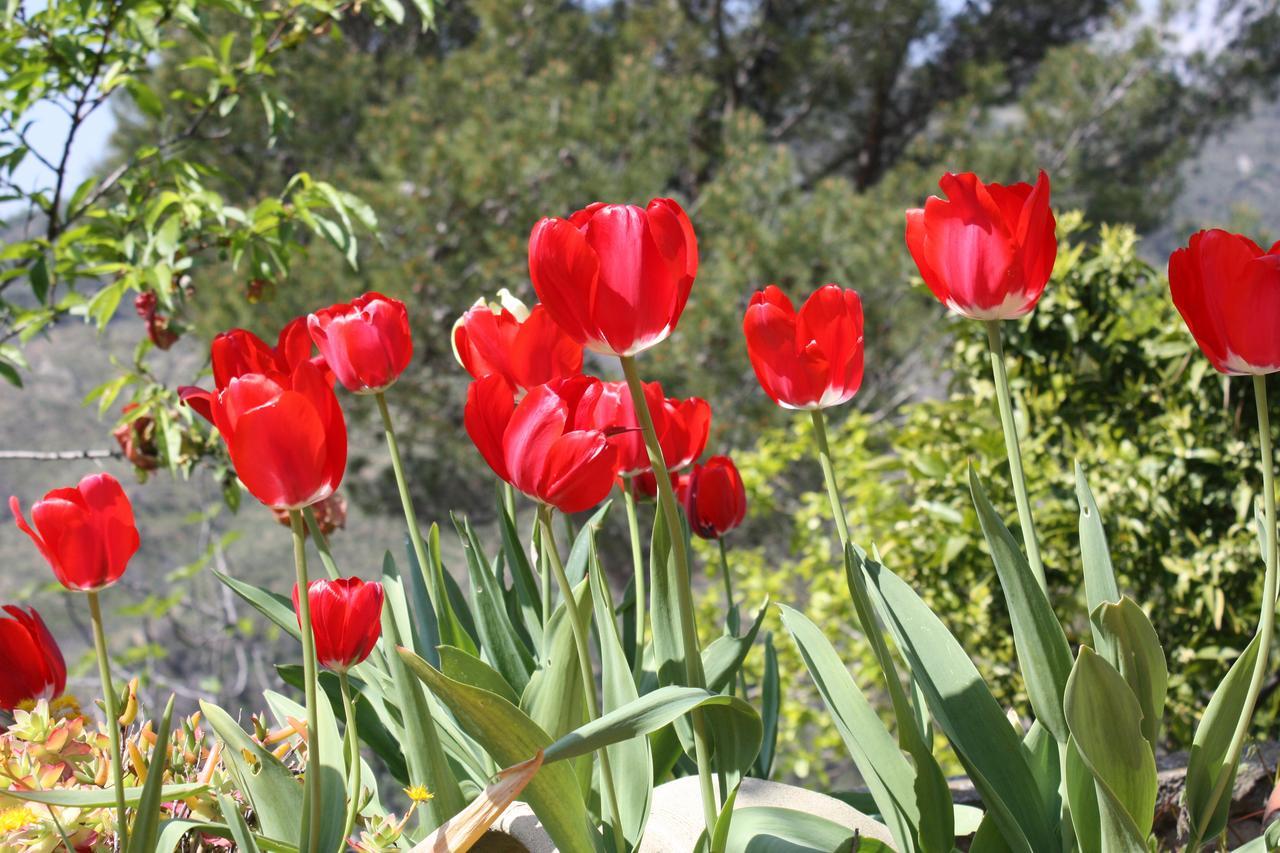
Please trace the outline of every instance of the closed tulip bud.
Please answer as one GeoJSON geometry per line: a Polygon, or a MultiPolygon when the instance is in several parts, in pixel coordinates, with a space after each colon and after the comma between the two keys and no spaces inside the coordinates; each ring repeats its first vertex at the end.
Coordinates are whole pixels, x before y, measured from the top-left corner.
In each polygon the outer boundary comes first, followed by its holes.
{"type": "Polygon", "coordinates": [[[664,428],[660,433],[660,443],[666,465],[672,473],[685,468],[700,456],[705,448],[709,435],[712,413],[709,403],[701,398],[694,397],[685,399],[665,398],[662,405],[664,428]]]}
{"type": "Polygon", "coordinates": [[[290,373],[250,373],[232,379],[212,400],[213,423],[223,438],[240,480],[259,501],[274,509],[300,509],[330,497],[342,481],[347,457],[347,435],[344,417],[332,388],[311,361],[303,361],[290,373]]]}
{"type": "Polygon", "coordinates": [[[598,504],[608,495],[617,474],[617,453],[603,430],[575,427],[577,410],[583,397],[600,380],[577,375],[532,388],[517,406],[514,388],[500,376],[492,375],[471,384],[464,414],[466,430],[485,460],[498,476],[534,499],[568,513],[580,512],[598,504]]]}
{"type": "Polygon", "coordinates": [[[1265,251],[1249,238],[1217,229],[1194,233],[1187,246],[1172,253],[1168,267],[1169,284],[1174,303],[1199,346],[1217,370],[1227,374],[1267,374],[1280,371],[1280,337],[1277,333],[1276,318],[1280,317],[1280,242],[1265,251]]]}
{"type": "Polygon", "coordinates": [[[698,255],[693,227],[683,209],[672,199],[654,199],[646,206],[595,203],[565,219],[547,218],[536,223],[529,240],[529,269],[534,288],[552,317],[575,341],[605,355],[632,356],[661,342],[674,330],[687,302],[697,269],[698,255]]]}
{"type": "Polygon", "coordinates": [[[840,405],[852,398],[859,389],[863,375],[863,318],[861,302],[855,291],[828,284],[812,294],[797,313],[791,300],[779,289],[772,285],[752,296],[743,323],[749,357],[762,389],[783,408],[810,410],[840,405]]]}
{"type": "Polygon", "coordinates": [[[368,394],[383,392],[396,381],[412,360],[413,347],[407,311],[403,302],[371,291],[348,303],[338,304],[314,313],[308,317],[308,326],[312,338],[328,364],[344,387],[355,393],[368,394]]]}
{"type": "MultiPolygon", "coordinates": [[[[352,577],[333,580],[315,580],[308,585],[308,599],[317,660],[323,665],[336,671],[345,671],[368,657],[380,637],[384,591],[381,584],[352,577]]],[[[299,604],[299,589],[295,583],[292,595],[295,614],[299,604]]]]}
{"type": "Polygon", "coordinates": [[[35,608],[24,609],[7,604],[2,608],[7,617],[0,617],[0,653],[6,664],[0,668],[0,710],[11,712],[26,702],[55,699],[65,692],[67,674],[63,654],[35,608]]]}
{"type": "Polygon", "coordinates": [[[947,198],[929,197],[924,208],[906,211],[906,243],[927,286],[939,300],[951,310],[970,319],[989,320],[1014,319],[1033,310],[1053,270],[1057,249],[1054,214],[1050,208],[1050,181],[1042,170],[1034,186],[1024,183],[1005,185],[983,182],[972,173],[945,174],[938,184],[947,198]]]}
{"type": "Polygon", "coordinates": [[[24,517],[17,497],[10,497],[10,507],[18,527],[32,539],[62,585],[74,591],[97,591],[113,584],[124,574],[130,559],[138,549],[140,540],[131,504],[119,482],[109,474],[100,473],[84,477],[75,488],[59,488],[49,492],[32,506],[30,526],[24,517]]]}
{"type": "Polygon", "coordinates": [[[732,460],[726,456],[714,456],[705,463],[694,466],[689,473],[681,478],[680,492],[692,533],[704,539],[717,539],[741,524],[746,514],[746,496],[743,482],[732,460]]]}
{"type": "Polygon", "coordinates": [[[581,372],[583,356],[582,345],[574,341],[555,322],[542,304],[535,304],[531,310],[504,289],[499,294],[499,301],[491,303],[480,300],[455,323],[451,337],[455,356],[464,369],[477,380],[496,373],[518,389],[525,390],[544,383],[581,372]]]}

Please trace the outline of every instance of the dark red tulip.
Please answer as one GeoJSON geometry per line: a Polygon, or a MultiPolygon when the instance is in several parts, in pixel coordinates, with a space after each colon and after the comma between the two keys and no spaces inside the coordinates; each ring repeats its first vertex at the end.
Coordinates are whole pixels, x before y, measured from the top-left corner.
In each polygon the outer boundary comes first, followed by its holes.
{"type": "Polygon", "coordinates": [[[714,456],[705,463],[697,465],[681,478],[680,491],[692,532],[703,539],[716,539],[742,523],[746,512],[746,496],[743,482],[732,460],[726,456],[714,456]]]}
{"type": "Polygon", "coordinates": [[[525,390],[550,381],[581,372],[583,355],[582,346],[567,335],[555,322],[541,303],[536,304],[530,309],[503,289],[498,302],[486,304],[482,299],[459,318],[453,329],[452,340],[455,356],[473,378],[479,379],[492,374],[500,375],[518,389],[525,390]]]}
{"type": "Polygon", "coordinates": [[[529,267],[534,288],[554,320],[574,339],[594,351],[609,355],[632,356],[664,340],[675,329],[687,301],[697,269],[698,257],[694,229],[682,208],[672,199],[654,199],[644,208],[632,205],[594,203],[566,219],[546,218],[534,225],[529,242],[529,267]]]}
{"type": "Polygon", "coordinates": [[[412,360],[413,347],[407,311],[403,302],[371,291],[348,303],[338,304],[314,313],[308,317],[308,326],[312,338],[328,364],[344,387],[355,393],[377,393],[385,390],[396,381],[412,360]]]}
{"type": "Polygon", "coordinates": [[[2,608],[8,618],[0,617],[0,655],[6,663],[0,670],[0,710],[11,712],[24,703],[57,698],[65,692],[67,674],[64,659],[59,647],[35,608],[24,610],[11,604],[2,608]]]}
{"type": "MultiPolygon", "coordinates": [[[[279,333],[276,346],[272,348],[252,332],[237,328],[217,335],[211,345],[211,358],[215,388],[222,391],[233,378],[253,373],[259,374],[275,372],[290,374],[302,362],[309,361],[320,370],[328,385],[333,385],[333,375],[322,356],[313,356],[313,346],[305,317],[297,317],[285,325],[279,333]]],[[[198,413],[211,422],[214,393],[195,386],[183,386],[178,389],[179,396],[198,413]]]]}
{"type": "Polygon", "coordinates": [[[531,497],[567,513],[581,512],[599,503],[608,495],[617,473],[617,453],[602,430],[576,427],[576,411],[585,395],[599,380],[579,374],[532,388],[517,405],[513,386],[497,374],[472,382],[465,409],[465,428],[479,451],[497,475],[531,497]]]}
{"type": "Polygon", "coordinates": [[[821,409],[842,404],[852,398],[859,389],[863,375],[863,317],[860,299],[855,291],[828,284],[812,294],[797,313],[791,300],[773,285],[753,295],[743,323],[749,357],[762,388],[778,405],[793,409],[821,409]]]}
{"type": "MultiPolygon", "coordinates": [[[[344,671],[366,659],[379,639],[384,592],[382,585],[376,582],[365,582],[358,578],[348,577],[335,580],[315,580],[308,585],[308,599],[317,659],[319,663],[336,671],[344,671]]],[[[291,596],[296,614],[299,606],[299,589],[296,583],[291,596]]]]}
{"type": "Polygon", "coordinates": [[[328,498],[342,481],[347,457],[347,435],[343,414],[333,390],[317,367],[305,359],[290,372],[250,373],[236,377],[214,395],[211,405],[214,425],[222,436],[238,475],[250,493],[267,506],[277,509],[300,509],[328,498]]]}
{"type": "Polygon", "coordinates": [[[1034,186],[1024,183],[1005,185],[983,182],[972,173],[945,174],[938,184],[947,198],[930,197],[923,208],[906,212],[906,243],[926,284],[937,298],[952,311],[971,319],[990,320],[1013,319],[1027,314],[1035,306],[1053,270],[1057,248],[1055,219],[1050,206],[1050,181],[1042,170],[1034,186]]]}
{"type": "MultiPolygon", "coordinates": [[[[637,501],[650,501],[656,499],[658,490],[656,477],[652,470],[635,475],[632,480],[633,495],[637,501]]],[[[681,475],[672,471],[670,478],[673,489],[678,491],[681,475]]],[[[625,483],[621,485],[625,488],[625,483]]]]}
{"type": "MultiPolygon", "coordinates": [[[[586,388],[576,409],[575,428],[602,431],[616,450],[618,473],[625,477],[651,469],[650,459],[630,392],[626,382],[607,382],[595,381],[586,388]]],[[[666,415],[663,391],[658,382],[644,383],[644,393],[659,436],[666,432],[666,415]]]]}
{"type": "Polygon", "coordinates": [[[708,440],[712,414],[710,404],[702,398],[693,397],[686,399],[665,398],[662,406],[665,425],[660,435],[660,441],[666,465],[671,472],[676,472],[688,466],[702,454],[708,440]]]}
{"type": "Polygon", "coordinates": [[[138,549],[140,540],[129,499],[118,481],[109,474],[101,473],[84,477],[75,488],[55,488],[31,506],[31,525],[25,520],[17,497],[10,497],[10,507],[18,527],[32,539],[62,585],[75,591],[95,591],[114,584],[124,573],[130,559],[138,549]]]}
{"type": "Polygon", "coordinates": [[[1189,245],[1172,253],[1168,267],[1170,289],[1174,303],[1201,349],[1217,370],[1228,374],[1269,374],[1280,370],[1280,336],[1277,332],[1276,318],[1280,317],[1280,241],[1265,251],[1249,238],[1217,229],[1197,232],[1190,238],[1189,245]]]}

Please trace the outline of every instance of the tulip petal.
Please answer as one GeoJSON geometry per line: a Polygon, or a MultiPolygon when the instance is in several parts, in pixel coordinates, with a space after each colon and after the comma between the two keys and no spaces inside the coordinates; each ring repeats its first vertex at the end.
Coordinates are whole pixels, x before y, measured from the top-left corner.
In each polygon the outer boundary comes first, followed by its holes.
{"type": "Polygon", "coordinates": [[[546,457],[555,441],[564,433],[568,414],[566,405],[551,386],[543,385],[531,390],[514,410],[503,437],[505,463],[514,485],[525,493],[539,497],[546,457]]]}
{"type": "Polygon", "coordinates": [[[541,498],[565,513],[576,513],[591,508],[605,499],[612,488],[616,474],[615,451],[609,446],[602,433],[594,431],[570,431],[558,437],[546,451],[538,493],[541,498]]]}
{"type": "Polygon", "coordinates": [[[535,225],[529,240],[529,267],[531,279],[537,295],[560,327],[577,342],[585,343],[595,330],[589,312],[599,275],[599,260],[579,228],[567,221],[558,219],[543,219],[535,225]]]}
{"type": "Polygon", "coordinates": [[[325,423],[311,400],[296,391],[284,390],[275,400],[242,413],[228,442],[229,451],[239,476],[249,491],[263,503],[277,509],[300,509],[328,496],[337,485],[327,479],[329,464],[325,423]]]}
{"type": "Polygon", "coordinates": [[[515,409],[514,390],[500,374],[493,374],[470,384],[464,411],[464,426],[470,438],[493,471],[503,480],[511,482],[511,475],[506,464],[503,437],[515,409]]]}

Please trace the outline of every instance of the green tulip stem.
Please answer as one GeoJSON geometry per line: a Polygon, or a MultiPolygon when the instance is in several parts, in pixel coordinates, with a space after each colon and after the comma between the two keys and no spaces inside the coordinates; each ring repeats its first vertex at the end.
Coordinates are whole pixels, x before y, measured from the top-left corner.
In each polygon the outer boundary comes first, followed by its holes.
{"type": "MultiPolygon", "coordinates": [[[[1274,463],[1265,375],[1254,374],[1253,378],[1261,449],[1261,462],[1264,490],[1265,539],[1265,572],[1258,635],[1259,648],[1250,683],[1231,742],[1224,767],[1234,767],[1238,761],[1268,669],[1269,656],[1273,638],[1277,588],[1277,526],[1274,475],[1274,463]]],[[[1223,772],[1219,775],[1206,808],[1205,816],[1213,814],[1224,795],[1229,795],[1226,785],[1236,777],[1234,773],[1223,772]]],[[[1200,830],[1197,830],[1186,850],[1199,851],[1201,842],[1200,830]]],[[[1204,825],[1205,820],[1198,820],[1198,824],[1204,825]]]]}
{"type": "Polygon", "coordinates": [[[350,797],[343,830],[337,853],[343,853],[347,848],[347,840],[353,831],[360,807],[361,781],[362,768],[355,708],[352,699],[348,675],[346,669],[340,669],[338,674],[346,721],[345,734],[349,764],[348,769],[350,797]]]}
{"type": "Polygon", "coordinates": [[[1029,566],[1043,589],[1048,591],[1033,518],[1031,512],[1016,425],[1014,418],[999,320],[989,320],[986,325],[997,399],[1021,529],[1029,566]]]}
{"type": "Polygon", "coordinates": [[[646,584],[646,576],[635,492],[635,478],[631,476],[623,477],[624,504],[627,518],[633,565],[635,612],[635,657],[633,663],[633,671],[637,678],[643,670],[644,652],[648,610],[648,602],[646,584]]]}
{"type": "Polygon", "coordinates": [[[375,396],[383,424],[387,444],[406,522],[419,571],[425,577],[431,602],[443,630],[446,624],[453,625],[456,618],[449,603],[442,576],[437,576],[437,571],[430,568],[432,564],[428,559],[427,548],[420,531],[393,424],[384,393],[379,391],[375,396]]]}
{"type": "Polygon", "coordinates": [[[326,536],[320,528],[312,507],[306,507],[302,511],[308,529],[314,542],[325,570],[332,580],[336,580],[341,577],[329,547],[326,536]]]}
{"type": "Polygon", "coordinates": [[[717,537],[717,541],[726,599],[726,614],[730,613],[733,609],[734,605],[734,596],[732,582],[732,578],[723,536],[717,537]]]}
{"type": "Polygon", "coordinates": [[[849,543],[850,537],[846,517],[836,479],[829,446],[823,409],[813,409],[810,413],[822,471],[832,513],[842,548],[849,543]]]}
{"type": "Polygon", "coordinates": [[[118,831],[118,848],[125,851],[128,846],[128,831],[120,737],[119,711],[117,705],[117,696],[113,684],[98,590],[89,590],[87,595],[91,617],[95,648],[104,698],[104,710],[107,720],[107,731],[110,749],[110,760],[116,804],[118,831]]]}
{"type": "MultiPolygon", "coordinates": [[[[588,641],[590,629],[588,622],[578,605],[555,543],[553,528],[552,508],[546,504],[541,504],[538,511],[546,557],[564,599],[565,612],[570,624],[577,654],[589,721],[597,720],[600,715],[588,641]]],[[[607,749],[603,747],[598,750],[601,766],[601,781],[605,804],[608,813],[605,817],[612,827],[616,849],[621,853],[625,850],[625,841],[622,835],[621,817],[607,749]]]]}
{"type": "Polygon", "coordinates": [[[317,663],[309,600],[305,540],[305,524],[300,510],[289,510],[298,593],[298,612],[303,650],[304,690],[307,719],[307,755],[300,850],[309,850],[313,839],[318,839],[320,832],[320,745],[317,690],[317,663]]]}
{"type": "MultiPolygon", "coordinates": [[[[688,686],[706,688],[694,615],[689,556],[683,533],[684,528],[674,491],[634,357],[621,355],[620,360],[644,438],[657,484],[658,500],[670,537],[676,576],[674,580],[677,595],[688,686]]],[[[709,738],[703,713],[699,708],[689,712],[694,735],[695,757],[699,774],[705,825],[708,838],[713,837],[719,810],[711,773],[709,738]]]]}

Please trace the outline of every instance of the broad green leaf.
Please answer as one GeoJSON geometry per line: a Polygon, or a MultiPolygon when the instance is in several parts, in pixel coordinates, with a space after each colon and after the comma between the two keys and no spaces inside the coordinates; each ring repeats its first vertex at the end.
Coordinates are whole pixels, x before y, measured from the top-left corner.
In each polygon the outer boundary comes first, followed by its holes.
{"type": "Polygon", "coordinates": [[[217,579],[229,588],[274,624],[296,639],[301,638],[297,615],[289,598],[222,573],[216,570],[211,570],[217,579]]]}
{"type": "Polygon", "coordinates": [[[508,616],[500,584],[483,552],[481,544],[469,522],[454,517],[454,522],[463,545],[468,568],[475,619],[483,650],[494,666],[517,693],[523,691],[534,668],[534,661],[528,650],[523,646],[508,616]]]}
{"type": "Polygon", "coordinates": [[[129,849],[146,853],[155,849],[161,813],[163,781],[167,771],[169,742],[174,702],[174,698],[171,693],[158,726],[149,771],[137,809],[136,815],[129,839],[129,849]]]}
{"type": "Polygon", "coordinates": [[[1057,815],[1045,814],[1028,754],[971,661],[948,630],[908,585],[881,564],[857,554],[857,568],[865,572],[876,609],[918,682],[937,723],[954,748],[1010,849],[1022,853],[1056,853],[1061,846],[1057,815]]]}
{"type": "MultiPolygon", "coordinates": [[[[13,788],[4,789],[5,796],[25,801],[71,808],[109,808],[117,805],[113,787],[44,790],[21,790],[13,788]]],[[[197,783],[183,783],[165,786],[161,790],[162,801],[178,800],[209,791],[209,785],[197,783]]],[[[126,806],[135,806],[141,801],[144,791],[142,786],[124,788],[126,806]]]]}
{"type": "Polygon", "coordinates": [[[969,480],[975,508],[994,562],[1010,615],[1019,665],[1036,718],[1063,744],[1069,735],[1062,707],[1064,690],[1072,665],[1071,651],[1064,632],[1040,583],[1029,567],[1022,551],[992,505],[974,468],[969,466],[969,480]]]}
{"type": "Polygon", "coordinates": [[[835,726],[874,799],[878,811],[888,826],[900,851],[917,850],[917,835],[921,806],[914,793],[915,770],[903,755],[895,740],[871,706],[822,631],[800,612],[784,605],[779,605],[784,625],[791,634],[817,687],[835,726]]]}
{"type": "Polygon", "coordinates": [[[777,654],[772,641],[772,633],[766,633],[764,641],[764,650],[765,664],[760,690],[761,714],[764,729],[761,750],[757,760],[753,775],[763,779],[770,778],[777,742],[780,696],[777,654]]]}
{"type": "MultiPolygon", "coordinates": [[[[192,832],[234,840],[231,829],[224,824],[188,819],[169,819],[161,823],[155,849],[158,853],[174,853],[185,838],[192,832]]],[[[298,853],[296,845],[288,844],[254,834],[253,839],[261,853],[298,853]]]]}
{"type": "Polygon", "coordinates": [[[733,683],[753,645],[770,603],[767,598],[757,612],[750,628],[740,636],[722,635],[713,640],[702,652],[703,667],[708,689],[717,692],[724,690],[733,683]]]}
{"type": "Polygon", "coordinates": [[[416,557],[412,547],[408,547],[408,558],[410,562],[410,571],[418,570],[428,578],[427,589],[432,591],[432,603],[435,609],[441,643],[452,645],[478,656],[478,650],[474,638],[474,626],[465,626],[460,619],[458,609],[465,610],[465,603],[461,608],[457,608],[450,593],[450,583],[452,579],[445,570],[441,554],[439,530],[438,525],[432,524],[426,540],[428,566],[418,569],[416,557]]]}
{"type": "Polygon", "coordinates": [[[1101,850],[1101,821],[1098,804],[1098,792],[1092,773],[1085,764],[1073,739],[1069,739],[1065,752],[1065,772],[1066,792],[1072,823],[1080,850],[1101,850]]]}
{"type": "Polygon", "coordinates": [[[1249,686],[1259,651],[1259,638],[1257,634],[1233,664],[1215,691],[1196,730],[1190,752],[1185,781],[1185,803],[1192,832],[1204,839],[1214,838],[1225,829],[1238,758],[1228,755],[1235,728],[1242,714],[1249,686]],[[1214,789],[1222,777],[1222,795],[1215,798],[1214,789]]]}
{"type": "MultiPolygon", "coordinates": [[[[565,602],[561,602],[555,609],[547,628],[549,658],[546,665],[534,672],[520,700],[519,706],[533,720],[554,738],[572,730],[584,721],[586,714],[582,679],[578,666],[577,651],[565,602]]],[[[574,595],[584,618],[588,616],[590,605],[586,579],[574,588],[574,595]]]]}
{"type": "Polygon", "coordinates": [[[440,669],[449,677],[460,682],[496,693],[514,704],[518,703],[519,699],[511,684],[506,681],[500,673],[478,658],[452,646],[441,646],[438,651],[441,663],[440,669]]]}
{"type": "MultiPolygon", "coordinates": [[[[332,707],[325,691],[317,691],[317,732],[313,735],[319,739],[314,756],[308,758],[307,772],[320,774],[320,802],[312,806],[320,809],[319,835],[315,842],[320,850],[338,849],[341,844],[347,799],[346,770],[343,742],[332,707]]],[[[304,706],[274,691],[264,691],[264,698],[281,725],[286,724],[288,718],[306,719],[307,710],[304,706]]]]}
{"type": "MultiPolygon", "coordinates": [[[[639,696],[619,635],[609,588],[593,544],[589,562],[589,580],[600,652],[603,701],[601,707],[603,713],[608,714],[638,700],[639,696]]],[[[638,845],[648,816],[652,792],[652,759],[648,738],[636,737],[607,747],[613,779],[613,786],[617,796],[623,837],[634,847],[638,845]]],[[[612,834],[606,830],[606,838],[612,834]]]]}
{"type": "Polygon", "coordinates": [[[854,831],[828,819],[796,810],[777,806],[755,806],[736,809],[733,813],[726,846],[727,850],[755,853],[849,853],[855,850],[859,853],[887,853],[891,849],[875,839],[856,838],[854,831]]]}
{"type": "Polygon", "coordinates": [[[1147,836],[1152,827],[1157,789],[1154,754],[1141,729],[1142,711],[1138,701],[1119,672],[1087,646],[1082,646],[1068,684],[1065,705],[1071,735],[1081,759],[1093,776],[1097,790],[1103,852],[1145,853],[1147,836]]]}
{"type": "MultiPolygon", "coordinates": [[[[1121,597],[1110,556],[1109,549],[1102,520],[1082,466],[1077,461],[1075,469],[1077,500],[1080,508],[1079,525],[1079,534],[1087,607],[1089,613],[1094,613],[1102,604],[1119,602],[1121,597]]],[[[1114,651],[1109,639],[1101,636],[1095,628],[1094,637],[1098,650],[1108,661],[1115,662],[1114,651]]]]}
{"type": "Polygon", "coordinates": [[[535,649],[540,649],[544,641],[542,635],[540,591],[527,555],[518,535],[514,521],[508,513],[504,501],[499,500],[500,527],[506,564],[512,574],[512,584],[519,599],[522,619],[535,649]]]}
{"type": "Polygon", "coordinates": [[[1126,595],[1118,604],[1102,604],[1092,615],[1091,620],[1108,639],[1113,649],[1119,671],[1134,693],[1142,711],[1142,734],[1155,750],[1158,745],[1158,738],[1165,702],[1168,679],[1167,665],[1156,631],[1142,609],[1126,595]]]}
{"type": "Polygon", "coordinates": [[[217,799],[223,818],[227,823],[230,835],[241,853],[261,853],[261,849],[254,838],[235,802],[223,795],[219,795],[217,799]]]}
{"type": "MultiPolygon", "coordinates": [[[[400,656],[407,666],[453,713],[464,730],[479,742],[500,766],[511,766],[529,758],[552,743],[551,737],[515,705],[494,693],[452,680],[407,649],[400,649],[400,656]]],[[[588,826],[587,810],[575,774],[568,764],[553,764],[548,760],[522,793],[562,853],[594,853],[595,849],[588,826]]]]}
{"type": "Polygon", "coordinates": [[[303,787],[292,771],[265,748],[249,737],[222,708],[202,700],[200,707],[204,717],[225,745],[223,760],[234,783],[256,815],[260,831],[265,835],[296,844],[299,832],[299,818],[303,811],[303,787]]]}

